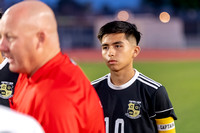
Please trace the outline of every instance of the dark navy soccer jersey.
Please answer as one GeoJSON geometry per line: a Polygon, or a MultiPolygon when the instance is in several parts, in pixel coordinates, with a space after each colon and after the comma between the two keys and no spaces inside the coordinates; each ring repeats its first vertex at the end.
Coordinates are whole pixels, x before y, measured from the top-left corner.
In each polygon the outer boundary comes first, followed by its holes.
{"type": "Polygon", "coordinates": [[[92,82],[92,84],[96,90],[100,98],[103,107],[105,119],[106,129],[106,133],[158,133],[156,124],[155,119],[161,118],[165,118],[171,116],[176,120],[177,119],[165,88],[159,83],[149,78],[135,70],[136,72],[133,78],[127,83],[120,86],[116,86],[111,83],[110,78],[110,73],[92,82]]]}
{"type": "Polygon", "coordinates": [[[9,66],[7,58],[0,64],[0,105],[4,105],[9,107],[10,106],[9,103],[9,98],[11,98],[13,96],[14,92],[14,87],[17,81],[18,75],[17,73],[14,73],[9,70],[9,66]]]}

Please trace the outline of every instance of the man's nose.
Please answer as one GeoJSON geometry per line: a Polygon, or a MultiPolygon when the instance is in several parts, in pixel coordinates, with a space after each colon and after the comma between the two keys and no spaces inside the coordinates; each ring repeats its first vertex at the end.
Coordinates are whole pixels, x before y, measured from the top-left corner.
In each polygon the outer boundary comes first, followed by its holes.
{"type": "Polygon", "coordinates": [[[0,40],[0,51],[4,52],[8,51],[7,43],[5,39],[1,37],[0,40]]]}

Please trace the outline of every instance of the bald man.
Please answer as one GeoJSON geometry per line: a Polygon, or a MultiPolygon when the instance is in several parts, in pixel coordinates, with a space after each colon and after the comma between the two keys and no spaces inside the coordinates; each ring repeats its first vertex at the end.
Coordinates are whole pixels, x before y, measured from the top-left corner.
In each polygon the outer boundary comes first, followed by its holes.
{"type": "Polygon", "coordinates": [[[0,29],[0,50],[4,52],[10,64],[9,68],[11,71],[20,73],[13,98],[13,104],[12,108],[18,111],[32,116],[37,119],[44,129],[46,133],[105,133],[103,113],[98,96],[89,81],[78,66],[72,63],[67,55],[63,55],[60,50],[59,40],[57,30],[57,23],[53,11],[45,4],[39,1],[24,1],[14,5],[8,9],[6,11],[2,17],[0,29]]]}
{"type": "MultiPolygon", "coordinates": [[[[2,56],[1,50],[0,52],[0,105],[4,105],[5,106],[10,107],[9,99],[10,99],[10,101],[13,96],[14,92],[14,88],[17,81],[18,75],[17,73],[10,72],[9,67],[8,60],[2,56]]],[[[0,11],[0,19],[2,15],[2,14],[0,11]]],[[[1,39],[1,35],[0,37],[1,39]]]]}

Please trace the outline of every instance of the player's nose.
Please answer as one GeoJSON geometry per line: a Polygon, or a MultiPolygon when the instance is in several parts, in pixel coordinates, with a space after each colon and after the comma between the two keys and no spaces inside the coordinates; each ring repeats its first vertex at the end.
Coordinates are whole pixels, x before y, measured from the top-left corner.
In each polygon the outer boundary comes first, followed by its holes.
{"type": "Polygon", "coordinates": [[[108,51],[108,55],[109,57],[114,56],[115,52],[114,48],[110,47],[108,51]]]}

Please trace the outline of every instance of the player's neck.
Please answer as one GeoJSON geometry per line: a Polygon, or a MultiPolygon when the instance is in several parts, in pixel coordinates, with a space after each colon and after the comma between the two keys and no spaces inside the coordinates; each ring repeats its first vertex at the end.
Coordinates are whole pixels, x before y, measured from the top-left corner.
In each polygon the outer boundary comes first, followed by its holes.
{"type": "Polygon", "coordinates": [[[128,81],[132,79],[135,74],[135,70],[132,68],[128,68],[131,70],[125,70],[114,72],[116,71],[111,71],[111,82],[115,85],[119,86],[124,84],[128,82],[128,81]]]}

